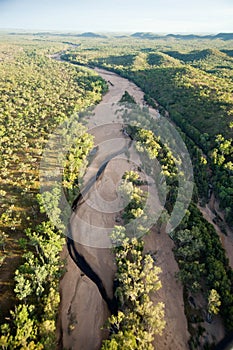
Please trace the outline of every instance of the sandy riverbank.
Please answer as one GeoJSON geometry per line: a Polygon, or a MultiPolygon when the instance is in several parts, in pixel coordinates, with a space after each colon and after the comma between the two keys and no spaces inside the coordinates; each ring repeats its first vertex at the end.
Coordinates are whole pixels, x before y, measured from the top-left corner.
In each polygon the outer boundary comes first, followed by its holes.
{"type": "MultiPolygon", "coordinates": [[[[61,309],[61,324],[63,336],[63,348],[77,350],[96,350],[100,349],[101,340],[108,334],[100,329],[110,314],[105,303],[102,299],[97,288],[86,276],[82,276],[80,271],[68,256],[67,263],[67,271],[61,283],[61,294],[62,298],[61,309]]],[[[146,237],[146,250],[158,251],[158,264],[162,269],[161,279],[163,287],[155,297],[156,302],[161,301],[165,302],[166,326],[163,336],[156,338],[155,343],[160,350],[167,350],[175,348],[179,350],[186,350],[189,337],[183,303],[183,288],[177,281],[175,277],[178,267],[172,252],[173,242],[165,233],[160,235],[152,232],[150,236],[146,237]]],[[[96,126],[108,123],[113,124],[109,131],[110,137],[117,138],[121,132],[119,122],[114,112],[110,112],[112,104],[119,101],[125,91],[129,92],[139,104],[143,104],[143,92],[131,82],[116,75],[96,68],[96,71],[106,80],[114,84],[109,86],[109,92],[104,96],[103,101],[94,109],[94,115],[88,120],[88,125],[94,134],[96,126]]],[[[76,243],[78,251],[84,255],[94,271],[98,273],[110,297],[112,292],[112,284],[115,268],[113,257],[109,249],[89,247],[76,243]]],[[[108,165],[101,180],[88,195],[89,202],[96,193],[107,202],[113,201],[116,196],[116,189],[122,175],[129,165],[121,159],[113,159],[108,165]]],[[[72,219],[73,231],[77,233],[77,238],[83,235],[81,230],[85,230],[85,226],[79,226],[79,218],[98,227],[113,227],[116,223],[116,214],[106,214],[90,209],[85,203],[72,219]]],[[[102,128],[103,136],[100,131],[96,138],[96,143],[100,144],[102,140],[106,140],[106,131],[102,128]]],[[[98,161],[92,164],[92,170],[93,174],[99,166],[98,161]]]]}

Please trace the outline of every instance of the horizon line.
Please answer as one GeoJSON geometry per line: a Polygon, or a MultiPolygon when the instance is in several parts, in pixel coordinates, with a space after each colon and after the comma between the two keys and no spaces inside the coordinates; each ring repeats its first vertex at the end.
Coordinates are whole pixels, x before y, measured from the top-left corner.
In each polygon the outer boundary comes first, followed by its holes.
{"type": "Polygon", "coordinates": [[[21,28],[4,28],[0,27],[0,31],[6,31],[4,32],[13,31],[22,31],[26,33],[30,32],[31,33],[47,33],[70,34],[74,33],[79,34],[91,33],[96,34],[130,34],[143,33],[148,34],[163,35],[182,34],[186,34],[190,35],[192,34],[201,35],[205,35],[210,34],[208,35],[225,34],[233,34],[233,31],[215,31],[217,32],[209,31],[204,32],[202,31],[178,31],[170,32],[172,31],[167,32],[161,31],[162,32],[157,31],[153,32],[154,31],[145,31],[141,30],[133,31],[122,31],[124,30],[115,31],[107,30],[101,31],[85,30],[87,31],[82,30],[70,29],[65,30],[53,29],[44,29],[40,28],[34,29],[27,28],[29,29],[21,28]]]}

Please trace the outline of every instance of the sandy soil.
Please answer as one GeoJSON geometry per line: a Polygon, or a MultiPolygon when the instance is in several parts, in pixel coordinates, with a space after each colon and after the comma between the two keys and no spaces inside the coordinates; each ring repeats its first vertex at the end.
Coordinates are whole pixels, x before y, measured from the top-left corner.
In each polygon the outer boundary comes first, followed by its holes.
{"type": "Polygon", "coordinates": [[[229,260],[229,264],[232,269],[233,269],[233,233],[227,225],[226,226],[227,235],[224,234],[221,230],[218,225],[213,222],[213,218],[214,219],[216,215],[213,213],[216,212],[224,221],[224,219],[223,215],[219,209],[219,207],[214,195],[213,193],[208,204],[204,207],[199,206],[198,208],[202,213],[205,219],[213,225],[215,229],[218,234],[224,248],[227,256],[229,260]]]}
{"type": "Polygon", "coordinates": [[[166,327],[163,335],[155,337],[154,345],[155,349],[172,349],[183,350],[188,349],[188,343],[189,335],[187,327],[187,321],[184,313],[183,292],[183,288],[181,284],[175,277],[175,275],[179,270],[172,251],[174,244],[168,235],[162,229],[160,235],[156,230],[152,230],[150,234],[144,238],[145,244],[145,252],[156,252],[156,265],[160,266],[162,270],[160,277],[162,283],[162,287],[153,298],[156,302],[161,301],[165,303],[165,313],[166,327]]]}
{"type": "Polygon", "coordinates": [[[83,275],[71,259],[67,251],[67,271],[60,284],[61,296],[60,321],[61,325],[60,326],[62,333],[62,349],[71,349],[84,350],[91,349],[96,350],[100,348],[102,340],[108,335],[101,328],[105,321],[110,316],[107,306],[103,300],[95,284],[90,279],[83,275]]]}
{"type": "MultiPolygon", "coordinates": [[[[112,211],[111,204],[117,202],[117,194],[116,189],[121,178],[126,169],[134,169],[138,166],[137,159],[132,162],[127,162],[126,158],[121,155],[109,162],[103,174],[87,195],[84,202],[72,217],[72,230],[75,236],[77,250],[84,255],[89,264],[102,280],[110,298],[112,294],[112,286],[114,273],[116,269],[112,255],[106,244],[106,233],[101,231],[102,227],[111,229],[116,223],[117,213],[112,211]],[[109,213],[98,211],[94,206],[99,197],[103,200],[104,210],[110,208],[109,213]],[[93,243],[93,236],[102,238],[97,240],[97,247],[93,243]],[[95,226],[92,238],[89,228],[95,226]],[[96,248],[102,245],[103,248],[96,248]],[[85,223],[80,224],[80,220],[85,223]]],[[[67,271],[61,282],[61,325],[63,340],[63,347],[67,349],[80,350],[94,350],[100,349],[101,340],[108,334],[100,329],[110,314],[105,303],[102,299],[96,286],[85,276],[81,276],[81,272],[68,256],[67,261],[67,271]]],[[[145,238],[147,251],[157,252],[157,264],[162,268],[161,279],[163,287],[154,297],[156,301],[163,301],[166,306],[166,326],[163,336],[157,336],[155,340],[156,348],[163,350],[176,349],[184,350],[188,349],[189,334],[187,330],[187,323],[184,313],[182,285],[176,282],[175,274],[179,269],[172,253],[173,241],[164,233],[159,234],[153,232],[145,238]]],[[[116,118],[112,104],[118,102],[126,90],[132,95],[139,104],[143,104],[143,92],[132,83],[112,73],[97,69],[96,70],[106,81],[110,81],[114,85],[109,85],[109,92],[104,96],[103,100],[94,110],[95,114],[90,119],[88,124],[96,138],[95,142],[99,145],[99,156],[94,159],[87,173],[85,182],[93,176],[108,153],[119,150],[128,142],[128,138],[122,137],[120,120],[116,118]],[[96,127],[110,122],[110,127],[102,128],[96,127]]],[[[159,207],[158,199],[155,206],[159,207]]],[[[156,117],[157,112],[153,111],[156,117]]]]}

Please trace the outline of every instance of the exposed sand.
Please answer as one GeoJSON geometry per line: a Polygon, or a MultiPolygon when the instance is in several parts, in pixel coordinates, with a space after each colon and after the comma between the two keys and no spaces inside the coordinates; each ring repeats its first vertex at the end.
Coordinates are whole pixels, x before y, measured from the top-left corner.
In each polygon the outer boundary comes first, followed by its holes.
{"type": "Polygon", "coordinates": [[[95,350],[99,349],[103,338],[107,336],[107,332],[101,331],[101,328],[108,317],[109,313],[107,306],[103,300],[95,284],[88,278],[82,275],[80,271],[69,256],[67,250],[67,271],[60,284],[61,296],[60,318],[62,333],[62,349],[73,349],[82,350],[91,349],[95,350]]]}
{"type": "Polygon", "coordinates": [[[217,202],[213,193],[208,204],[204,207],[199,206],[198,208],[202,213],[205,219],[214,226],[215,229],[218,234],[222,244],[223,248],[225,249],[226,255],[229,260],[229,264],[232,269],[233,269],[233,233],[231,229],[226,225],[226,229],[227,235],[224,234],[221,230],[218,225],[213,222],[213,219],[217,216],[213,213],[216,212],[224,221],[224,217],[220,210],[217,202]]]}
{"type": "MultiPolygon", "coordinates": [[[[83,255],[94,270],[102,280],[109,297],[112,297],[112,286],[114,274],[116,269],[110,249],[104,248],[89,247],[87,243],[93,243],[93,239],[86,223],[96,226],[96,237],[100,237],[97,241],[97,246],[106,243],[104,233],[101,237],[101,227],[110,228],[116,226],[116,212],[102,213],[93,207],[99,195],[104,201],[105,209],[111,206],[113,201],[117,200],[116,188],[125,170],[137,167],[138,158],[133,162],[128,162],[122,155],[110,161],[101,177],[85,197],[85,201],[72,217],[72,228],[75,238],[80,243],[76,243],[77,250],[83,255]],[[81,218],[84,223],[80,224],[81,218]]],[[[81,272],[68,256],[67,261],[67,271],[61,282],[61,294],[62,298],[60,316],[64,348],[76,350],[94,350],[100,349],[101,340],[108,334],[100,330],[109,315],[106,303],[102,299],[97,287],[85,276],[81,276],[81,272]]],[[[175,273],[179,270],[172,251],[173,243],[169,236],[164,233],[159,234],[152,232],[145,240],[145,251],[157,252],[157,264],[162,268],[161,279],[163,287],[154,298],[156,302],[163,301],[166,306],[166,326],[163,336],[156,336],[155,343],[155,348],[162,350],[176,349],[185,350],[189,348],[187,344],[189,337],[183,303],[183,289],[180,283],[176,282],[175,273]]],[[[95,70],[107,81],[111,81],[114,86],[109,85],[109,92],[104,96],[103,101],[94,109],[95,115],[91,117],[88,124],[90,128],[95,127],[92,131],[96,138],[95,143],[100,145],[99,156],[95,158],[86,176],[85,183],[95,174],[102,162],[108,154],[120,149],[129,142],[128,138],[124,138],[120,130],[119,120],[114,113],[110,112],[112,103],[118,102],[126,90],[132,95],[139,104],[143,104],[143,92],[132,83],[112,73],[97,69],[95,70]],[[96,127],[105,123],[111,123],[111,127],[97,129],[96,127]],[[110,142],[106,148],[100,142],[108,140],[117,140],[110,142]]],[[[157,200],[156,206],[159,207],[159,201],[157,200]]],[[[158,112],[154,111],[154,116],[158,112]]]]}
{"type": "Polygon", "coordinates": [[[175,277],[175,275],[179,270],[172,251],[174,244],[168,235],[162,229],[160,235],[156,230],[152,230],[150,234],[144,238],[145,244],[145,252],[156,252],[156,265],[160,266],[162,270],[160,277],[162,284],[162,288],[158,291],[154,297],[155,302],[161,301],[165,303],[165,313],[166,327],[163,336],[156,336],[155,338],[154,345],[155,349],[172,349],[181,350],[188,349],[188,343],[189,335],[187,327],[187,321],[184,313],[183,292],[183,288],[181,284],[175,277]]]}

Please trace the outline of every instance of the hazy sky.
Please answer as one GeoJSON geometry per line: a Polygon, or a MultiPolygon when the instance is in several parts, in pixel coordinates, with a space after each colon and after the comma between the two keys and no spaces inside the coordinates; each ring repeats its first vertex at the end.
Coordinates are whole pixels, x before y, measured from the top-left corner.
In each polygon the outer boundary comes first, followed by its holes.
{"type": "Polygon", "coordinates": [[[87,31],[123,31],[128,32],[143,31],[162,32],[166,33],[175,32],[233,32],[233,0],[134,0],[45,0],[36,1],[30,0],[0,0],[0,28],[11,28],[39,30],[76,31],[80,32],[87,31]]]}

